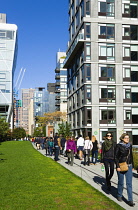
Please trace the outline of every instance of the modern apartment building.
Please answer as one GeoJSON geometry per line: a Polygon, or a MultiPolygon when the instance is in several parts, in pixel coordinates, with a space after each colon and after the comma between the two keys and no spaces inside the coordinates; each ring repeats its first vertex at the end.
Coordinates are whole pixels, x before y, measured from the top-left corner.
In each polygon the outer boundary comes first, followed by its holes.
{"type": "Polygon", "coordinates": [[[87,136],[95,135],[98,140],[102,140],[106,132],[109,131],[113,132],[114,139],[118,141],[120,136],[123,132],[129,133],[133,144],[138,146],[138,0],[70,0],[69,3],[69,40],[67,52],[67,56],[64,63],[64,68],[67,68],[68,76],[68,120],[72,126],[72,130],[76,136],[80,134],[87,136]]]}
{"type": "Polygon", "coordinates": [[[65,59],[66,55],[66,53],[64,52],[57,52],[57,62],[55,72],[56,73],[55,77],[56,81],[55,85],[56,89],[55,87],[56,91],[55,89],[56,97],[55,95],[56,103],[55,101],[56,109],[57,111],[66,112],[67,112],[67,69],[64,69],[63,67],[63,63],[65,59]]]}
{"type": "Polygon", "coordinates": [[[0,117],[2,117],[6,118],[6,121],[10,124],[11,130],[13,127],[13,81],[14,73],[16,65],[17,49],[17,26],[13,24],[7,24],[6,21],[6,14],[1,14],[0,12],[0,117]]]}

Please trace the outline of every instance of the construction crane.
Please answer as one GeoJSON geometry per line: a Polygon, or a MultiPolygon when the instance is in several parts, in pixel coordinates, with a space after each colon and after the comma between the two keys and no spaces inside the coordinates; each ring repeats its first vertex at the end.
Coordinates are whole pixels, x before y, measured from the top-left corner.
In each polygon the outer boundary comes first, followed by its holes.
{"type": "Polygon", "coordinates": [[[26,69],[21,68],[17,79],[14,87],[14,95],[17,99],[18,96],[18,93],[23,79],[26,69]]]}

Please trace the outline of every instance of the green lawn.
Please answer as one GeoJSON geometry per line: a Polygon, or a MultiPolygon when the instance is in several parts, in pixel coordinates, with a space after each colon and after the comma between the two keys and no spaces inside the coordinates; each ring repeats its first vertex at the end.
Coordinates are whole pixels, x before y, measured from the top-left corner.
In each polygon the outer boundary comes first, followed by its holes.
{"type": "Polygon", "coordinates": [[[80,178],[73,174],[69,171],[60,165],[49,158],[45,157],[33,148],[30,142],[19,142],[13,141],[11,142],[5,142],[0,145],[0,209],[3,210],[7,209],[10,210],[28,210],[35,209],[39,210],[52,209],[60,209],[58,210],[67,209],[80,209],[85,210],[93,209],[97,210],[108,209],[112,210],[115,209],[123,209],[94,188],[93,188],[80,178]]]}

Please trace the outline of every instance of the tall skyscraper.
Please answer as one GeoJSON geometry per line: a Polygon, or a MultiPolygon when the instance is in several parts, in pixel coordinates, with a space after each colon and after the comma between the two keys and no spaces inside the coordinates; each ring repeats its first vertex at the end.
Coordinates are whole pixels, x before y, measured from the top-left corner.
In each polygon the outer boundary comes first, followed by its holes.
{"type": "Polygon", "coordinates": [[[69,41],[66,59],[64,65],[68,72],[68,120],[71,124],[74,135],[82,134],[85,136],[95,135],[98,140],[102,140],[107,131],[113,132],[114,138],[115,140],[119,141],[119,136],[124,132],[129,133],[133,144],[138,146],[138,1],[130,0],[69,0],[69,41]]]}
{"type": "Polygon", "coordinates": [[[16,65],[17,49],[17,26],[13,24],[7,24],[6,21],[6,14],[1,14],[0,12],[0,117],[2,117],[6,118],[6,121],[9,122],[11,128],[13,128],[13,81],[14,73],[16,65]]]}

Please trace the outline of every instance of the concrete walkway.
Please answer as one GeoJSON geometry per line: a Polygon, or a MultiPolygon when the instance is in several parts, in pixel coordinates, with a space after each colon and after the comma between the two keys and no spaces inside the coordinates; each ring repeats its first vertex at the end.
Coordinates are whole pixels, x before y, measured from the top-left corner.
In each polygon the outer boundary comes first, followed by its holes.
{"type": "MultiPolygon", "coordinates": [[[[132,209],[134,210],[138,210],[138,175],[135,170],[133,173],[133,198],[135,205],[134,207],[130,207],[126,202],[127,202],[127,196],[126,185],[124,185],[124,187],[123,194],[124,198],[122,202],[120,202],[116,199],[117,189],[117,174],[115,169],[115,171],[111,181],[112,186],[110,192],[106,190],[105,179],[105,173],[101,171],[101,166],[99,162],[97,165],[84,166],[82,161],[79,160],[74,158],[74,165],[72,166],[68,165],[67,162],[67,157],[65,157],[61,155],[59,158],[60,160],[56,162],[60,164],[70,171],[83,179],[89,184],[101,192],[112,200],[117,203],[125,209],[128,210],[132,209]]],[[[45,150],[38,150],[39,152],[45,156],[45,150]]],[[[50,157],[48,156],[46,157],[54,159],[54,156],[50,157]]],[[[33,145],[35,149],[36,149],[35,145],[33,145]]]]}

